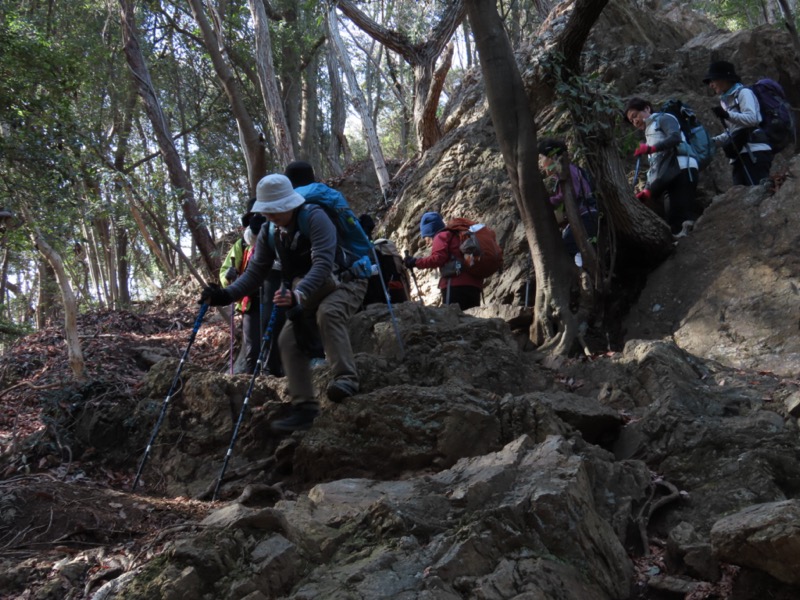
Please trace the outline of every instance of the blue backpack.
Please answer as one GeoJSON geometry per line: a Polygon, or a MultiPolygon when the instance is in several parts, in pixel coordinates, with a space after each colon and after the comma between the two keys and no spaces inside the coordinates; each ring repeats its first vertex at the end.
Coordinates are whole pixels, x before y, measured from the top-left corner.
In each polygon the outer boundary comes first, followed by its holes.
{"type": "Polygon", "coordinates": [[[372,265],[370,259],[372,255],[372,247],[368,237],[363,230],[357,217],[350,207],[342,194],[326,185],[319,183],[313,183],[309,185],[296,188],[296,192],[305,198],[306,202],[302,205],[298,214],[298,228],[304,235],[309,236],[308,204],[313,204],[322,207],[337,228],[337,255],[335,260],[337,265],[341,269],[350,269],[351,273],[361,278],[366,278],[372,275],[372,265]]]}
{"type": "Polygon", "coordinates": [[[682,143],[678,147],[679,154],[695,158],[701,171],[710,165],[713,159],[716,147],[711,136],[697,118],[693,110],[687,105],[676,99],[669,99],[662,106],[661,111],[675,116],[686,139],[687,143],[682,143]]]}

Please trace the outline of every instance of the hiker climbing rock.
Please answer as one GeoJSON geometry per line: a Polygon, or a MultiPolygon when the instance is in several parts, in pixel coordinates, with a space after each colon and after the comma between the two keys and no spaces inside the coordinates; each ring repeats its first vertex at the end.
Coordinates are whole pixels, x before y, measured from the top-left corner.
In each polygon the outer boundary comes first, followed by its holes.
{"type": "Polygon", "coordinates": [[[375,223],[370,214],[363,214],[359,216],[359,221],[366,235],[372,242],[379,268],[379,272],[369,278],[367,291],[364,300],[364,305],[379,303],[386,304],[385,286],[391,302],[395,304],[408,301],[410,297],[410,278],[401,256],[394,242],[386,238],[372,239],[375,223]]]}
{"type": "Polygon", "coordinates": [[[755,185],[768,178],[773,158],[773,154],[766,132],[758,126],[762,123],[761,109],[755,93],[741,83],[741,78],[736,74],[734,65],[726,61],[716,61],[711,63],[703,82],[720,96],[720,105],[712,109],[726,131],[714,137],[715,143],[722,148],[732,167],[732,185],[755,185]]]}
{"type": "Polygon", "coordinates": [[[693,225],[696,218],[694,207],[699,172],[698,163],[695,157],[678,151],[678,146],[687,143],[677,118],[671,114],[663,112],[654,112],[650,101],[637,97],[629,99],[625,108],[626,119],[636,128],[644,131],[646,141],[640,144],[634,153],[634,157],[646,156],[649,163],[646,187],[635,196],[641,201],[652,200],[663,203],[664,215],[673,235],[680,236],[686,235],[693,225]]]}
{"type": "Polygon", "coordinates": [[[422,217],[420,223],[420,235],[431,247],[431,254],[426,257],[407,256],[404,260],[406,268],[440,269],[440,277],[438,286],[441,291],[443,304],[458,304],[462,310],[479,306],[481,301],[481,292],[484,281],[464,269],[465,258],[460,249],[460,236],[447,228],[439,212],[426,212],[422,217]]]}
{"type": "MultiPolygon", "coordinates": [[[[598,214],[596,200],[588,173],[570,161],[569,168],[572,188],[578,211],[589,241],[596,241],[598,226],[598,214]]],[[[544,139],[538,145],[541,166],[549,177],[553,193],[549,197],[549,202],[557,211],[563,206],[565,195],[557,171],[560,159],[567,149],[563,140],[555,139],[544,139]]],[[[562,238],[567,251],[577,264],[581,267],[581,260],[578,248],[571,225],[564,219],[558,224],[562,229],[562,238]]]]}
{"type": "MultiPolygon", "coordinates": [[[[348,238],[322,205],[325,198],[346,204],[341,194],[323,184],[315,183],[293,189],[291,181],[283,174],[273,174],[262,178],[257,187],[257,200],[253,207],[254,212],[263,214],[275,227],[273,236],[268,235],[270,228],[262,227],[254,253],[246,270],[232,285],[224,289],[209,286],[202,291],[201,300],[214,305],[224,305],[245,295],[258,286],[268,274],[276,258],[280,257],[283,281],[289,283],[288,287],[277,290],[273,298],[274,304],[287,311],[287,322],[280,335],[278,343],[288,384],[292,407],[289,416],[271,423],[275,431],[292,431],[310,428],[319,411],[317,398],[314,393],[308,349],[302,347],[294,330],[298,326],[296,318],[306,313],[314,315],[333,377],[327,389],[327,397],[336,403],[359,392],[359,381],[347,328],[348,319],[360,308],[366,288],[366,278],[358,275],[357,264],[368,258],[364,253],[361,257],[357,244],[348,244],[348,238]]],[[[353,220],[368,250],[366,237],[353,215],[353,220]]]]}
{"type": "MultiPolygon", "coordinates": [[[[226,286],[234,282],[245,270],[253,251],[254,243],[265,220],[263,216],[251,212],[255,197],[248,204],[248,211],[241,217],[242,229],[242,235],[234,242],[220,268],[220,282],[226,286]]],[[[242,334],[245,357],[244,372],[240,369],[233,371],[252,373],[256,366],[262,337],[266,323],[261,314],[262,295],[265,291],[261,285],[253,296],[244,296],[236,305],[236,311],[242,315],[242,334]]]]}

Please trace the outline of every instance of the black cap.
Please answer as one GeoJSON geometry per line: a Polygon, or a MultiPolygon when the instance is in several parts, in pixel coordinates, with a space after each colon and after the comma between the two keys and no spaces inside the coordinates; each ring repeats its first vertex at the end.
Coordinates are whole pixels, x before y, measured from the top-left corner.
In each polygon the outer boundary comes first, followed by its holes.
{"type": "Polygon", "coordinates": [[[371,238],[373,232],[375,227],[375,223],[373,219],[370,215],[365,213],[358,217],[359,222],[367,237],[371,238]]]}
{"type": "Polygon", "coordinates": [[[293,188],[309,185],[315,182],[315,177],[313,168],[308,162],[300,161],[292,161],[285,169],[284,174],[291,181],[293,188]]]}
{"type": "Polygon", "coordinates": [[[737,83],[741,81],[740,77],[736,74],[734,65],[732,63],[725,61],[714,61],[709,66],[708,71],[703,80],[703,83],[707,84],[713,80],[719,80],[728,81],[733,83],[737,83]]]}
{"type": "Polygon", "coordinates": [[[551,138],[547,138],[539,142],[537,149],[539,154],[550,157],[558,157],[566,151],[566,144],[561,140],[551,138]]]}

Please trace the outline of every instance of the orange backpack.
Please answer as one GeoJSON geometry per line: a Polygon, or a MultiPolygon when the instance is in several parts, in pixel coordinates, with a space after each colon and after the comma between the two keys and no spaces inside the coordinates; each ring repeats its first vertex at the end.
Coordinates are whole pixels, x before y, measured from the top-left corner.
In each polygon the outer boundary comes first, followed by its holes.
{"type": "Polygon", "coordinates": [[[463,218],[454,218],[447,223],[446,229],[459,235],[460,243],[459,248],[464,257],[463,271],[481,279],[486,278],[501,270],[503,265],[503,252],[497,241],[495,231],[486,225],[463,218]]]}

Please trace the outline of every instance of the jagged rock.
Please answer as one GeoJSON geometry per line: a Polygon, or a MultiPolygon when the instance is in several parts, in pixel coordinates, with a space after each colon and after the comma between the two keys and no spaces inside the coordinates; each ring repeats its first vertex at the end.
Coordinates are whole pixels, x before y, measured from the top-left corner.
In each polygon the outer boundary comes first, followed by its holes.
{"type": "Polygon", "coordinates": [[[792,585],[800,585],[800,503],[796,500],[781,501],[750,506],[734,514],[725,517],[716,522],[711,531],[711,540],[716,557],[720,560],[734,564],[751,567],[768,573],[779,580],[792,585]]]}

